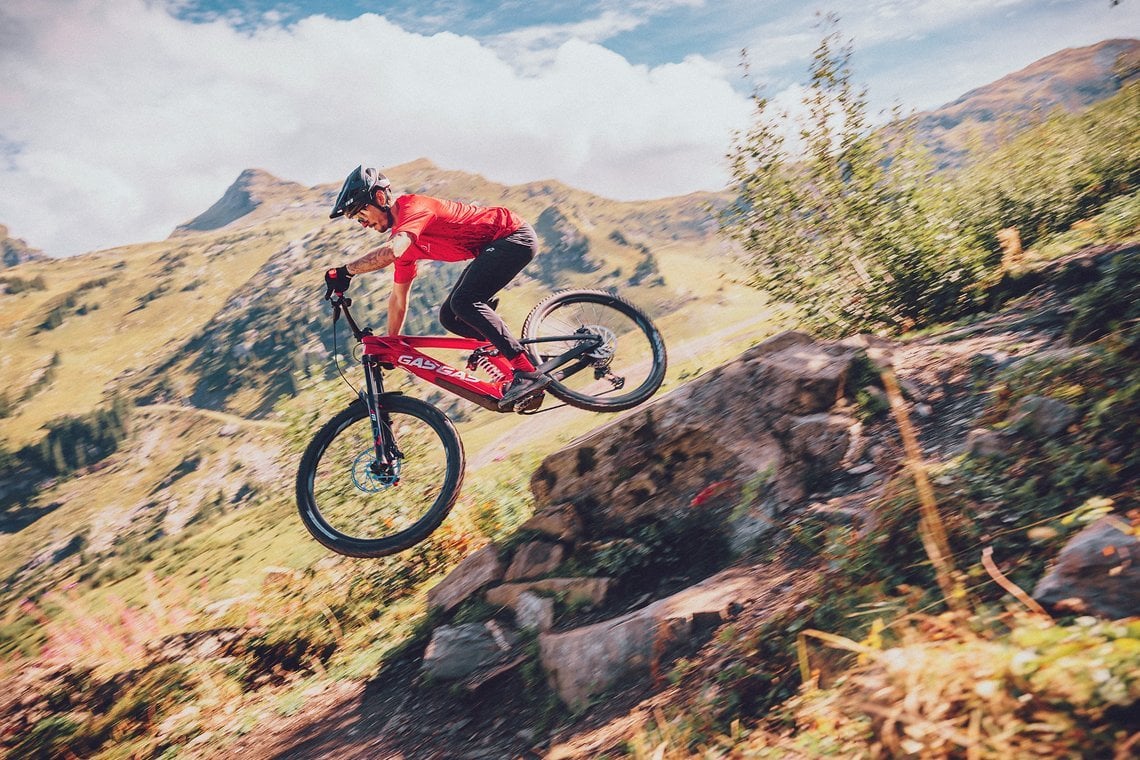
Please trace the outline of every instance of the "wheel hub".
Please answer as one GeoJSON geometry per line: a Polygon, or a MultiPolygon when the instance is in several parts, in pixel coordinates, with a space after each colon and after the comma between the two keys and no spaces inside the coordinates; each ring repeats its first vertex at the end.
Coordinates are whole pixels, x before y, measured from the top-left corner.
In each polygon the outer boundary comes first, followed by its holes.
{"type": "Polygon", "coordinates": [[[608,362],[612,360],[616,350],[617,335],[611,330],[601,325],[585,325],[579,330],[598,337],[601,341],[599,345],[584,355],[595,362],[608,362]]]}
{"type": "Polygon", "coordinates": [[[389,464],[382,464],[375,459],[375,450],[367,449],[359,454],[354,461],[351,474],[353,483],[357,489],[363,492],[372,493],[388,489],[399,484],[400,480],[401,459],[389,464]]]}

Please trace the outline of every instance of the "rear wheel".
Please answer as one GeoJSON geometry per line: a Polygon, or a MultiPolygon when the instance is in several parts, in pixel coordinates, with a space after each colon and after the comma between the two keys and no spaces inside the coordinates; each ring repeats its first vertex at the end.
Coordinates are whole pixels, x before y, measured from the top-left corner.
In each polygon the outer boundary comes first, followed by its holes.
{"type": "Polygon", "coordinates": [[[546,388],[554,396],[573,406],[593,411],[607,412],[620,411],[640,404],[653,395],[663,382],[667,363],[665,345],[659,331],[641,310],[621,297],[603,291],[579,290],[555,294],[537,305],[526,319],[522,330],[524,340],[541,363],[566,352],[581,344],[583,337],[598,343],[588,353],[551,373],[556,381],[546,388]]]}
{"type": "Polygon", "coordinates": [[[392,395],[384,396],[381,423],[393,434],[396,447],[390,464],[378,463],[367,407],[358,400],[333,418],[317,432],[301,460],[296,483],[296,493],[301,519],[314,538],[332,551],[352,557],[381,557],[401,551],[425,539],[446,517],[458,496],[463,479],[464,457],[461,441],[450,421],[440,410],[418,399],[392,395]]]}

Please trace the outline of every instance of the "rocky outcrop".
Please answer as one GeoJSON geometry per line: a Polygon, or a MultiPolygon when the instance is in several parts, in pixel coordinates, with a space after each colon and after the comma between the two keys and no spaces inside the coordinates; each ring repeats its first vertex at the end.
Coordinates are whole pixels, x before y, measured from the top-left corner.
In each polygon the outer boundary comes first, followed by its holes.
{"type": "MultiPolygon", "coordinates": [[[[802,333],[784,332],[746,351],[740,357],[669,394],[616,419],[546,458],[531,478],[537,512],[507,546],[487,547],[465,561],[429,598],[438,609],[453,609],[474,597],[495,608],[508,631],[527,629],[538,633],[538,661],[551,687],[568,706],[581,709],[606,690],[657,674],[684,651],[695,651],[713,630],[737,615],[765,618],[785,581],[754,552],[760,540],[782,543],[777,533],[800,519],[851,526],[856,532],[875,531],[877,516],[864,509],[902,457],[889,452],[898,430],[884,413],[875,421],[857,419],[854,395],[885,408],[874,364],[898,364],[899,346],[865,336],[840,342],[817,341],[802,333]],[[683,557],[682,565],[709,559],[707,546],[716,546],[715,566],[672,588],[653,577],[656,570],[628,570],[658,552],[683,557]],[[700,545],[710,534],[724,539],[720,544],[700,545]]],[[[1114,617],[1138,614],[1140,545],[1118,518],[1106,518],[1079,536],[1062,553],[1049,577],[1037,589],[1038,600],[1052,607],[1114,617]]],[[[899,378],[904,402],[920,422],[933,415],[928,445],[959,452],[964,439],[968,455],[1004,456],[1025,439],[1067,435],[1076,419],[1076,410],[1064,401],[1030,394],[1015,403],[995,430],[978,426],[974,407],[942,396],[928,400],[960,415],[939,420],[928,401],[927,395],[935,395],[928,384],[899,378]]],[[[493,651],[484,632],[472,629],[485,643],[457,648],[455,664],[438,662],[433,645],[433,671],[481,683],[530,656],[518,650],[493,651]]],[[[932,378],[956,368],[925,366],[932,378]]],[[[962,367],[978,363],[965,345],[962,367]]]]}
{"type": "Polygon", "coordinates": [[[849,429],[857,423],[852,417],[832,412],[840,398],[857,348],[814,341],[806,334],[791,332],[776,336],[745,352],[740,358],[692,382],[664,398],[599,429],[547,458],[533,475],[532,488],[539,508],[570,501],[578,508],[587,537],[620,534],[638,522],[690,508],[694,499],[713,483],[731,483],[720,495],[727,496],[759,478],[770,486],[756,507],[769,512],[802,498],[810,480],[842,459],[850,442],[849,429]]]}
{"type": "MultiPolygon", "coordinates": [[[[487,546],[468,557],[429,595],[429,607],[444,613],[476,597],[512,615],[515,628],[539,631],[540,662],[553,688],[568,705],[581,706],[619,679],[644,676],[681,649],[698,641],[758,595],[757,566],[745,565],[724,570],[682,590],[614,607],[610,602],[617,583],[607,571],[628,572],[628,565],[655,551],[696,554],[702,550],[682,532],[664,539],[668,526],[684,525],[703,536],[722,535],[718,557],[694,556],[681,564],[725,567],[755,539],[780,527],[779,517],[867,448],[844,397],[850,371],[862,349],[856,345],[815,341],[804,333],[788,332],[765,341],[724,366],[578,440],[545,459],[531,480],[537,510],[510,546],[487,546]],[[577,627],[559,626],[559,614],[586,609],[613,610],[604,620],[577,627]]],[[[437,678],[477,678],[481,670],[495,671],[518,654],[497,650],[485,630],[470,626],[434,636],[424,667],[437,678]]],[[[654,579],[640,576],[642,586],[654,579]]]]}
{"type": "Polygon", "coordinates": [[[44,259],[48,257],[42,252],[29,246],[23,239],[9,237],[9,229],[5,226],[0,224],[0,268],[13,267],[25,262],[44,259]]]}

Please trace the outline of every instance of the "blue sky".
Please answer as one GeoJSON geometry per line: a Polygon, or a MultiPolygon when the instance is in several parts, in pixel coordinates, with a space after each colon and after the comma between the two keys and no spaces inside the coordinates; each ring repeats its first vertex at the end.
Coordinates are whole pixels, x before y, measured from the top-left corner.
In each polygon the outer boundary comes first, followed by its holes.
{"type": "Polygon", "coordinates": [[[508,184],[551,178],[615,199],[653,198],[724,187],[731,133],[748,125],[749,105],[739,66],[741,48],[748,48],[752,72],[775,100],[793,106],[819,36],[817,13],[834,12],[855,46],[855,79],[868,87],[874,112],[896,103],[916,111],[935,107],[1063,48],[1140,35],[1137,0],[980,0],[600,0],[588,2],[436,0],[415,3],[245,0],[5,0],[0,6],[0,224],[53,256],[160,238],[213,203],[244,168],[256,167],[307,185],[337,181],[359,162],[390,166],[420,157],[508,184]]]}

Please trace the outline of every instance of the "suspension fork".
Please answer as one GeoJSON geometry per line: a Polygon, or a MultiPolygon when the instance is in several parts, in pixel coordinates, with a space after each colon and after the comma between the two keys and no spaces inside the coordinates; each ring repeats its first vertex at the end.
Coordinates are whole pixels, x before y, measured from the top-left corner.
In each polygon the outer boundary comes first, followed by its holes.
{"type": "Polygon", "coordinates": [[[365,389],[361,395],[368,411],[373,437],[375,453],[374,467],[386,468],[394,464],[399,453],[394,439],[390,417],[383,406],[383,387],[382,368],[379,361],[374,356],[364,356],[363,361],[365,376],[365,389]]]}

